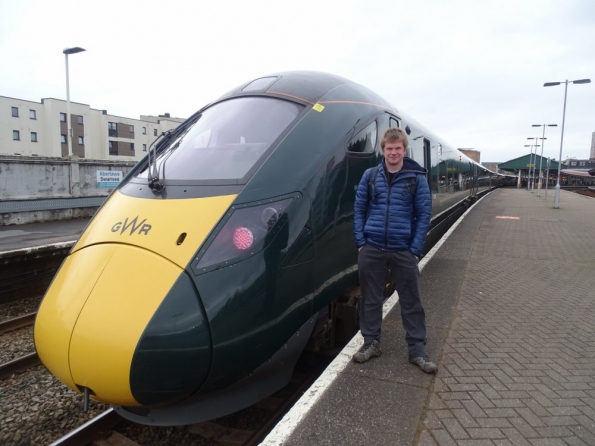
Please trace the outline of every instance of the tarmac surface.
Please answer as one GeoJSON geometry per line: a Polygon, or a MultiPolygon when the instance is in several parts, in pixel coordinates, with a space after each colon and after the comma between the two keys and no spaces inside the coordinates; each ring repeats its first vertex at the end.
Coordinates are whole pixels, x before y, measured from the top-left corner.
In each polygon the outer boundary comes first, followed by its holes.
{"type": "Polygon", "coordinates": [[[595,445],[595,200],[562,190],[559,209],[553,209],[553,193],[547,202],[526,190],[499,189],[477,203],[424,267],[421,277],[428,328],[428,353],[440,368],[436,376],[426,375],[408,362],[399,310],[393,308],[384,319],[382,345],[383,355],[364,364],[348,363],[325,390],[311,388],[262,444],[307,445],[595,445]],[[307,411],[303,410],[317,391],[322,393],[307,411]],[[296,417],[302,405],[303,418],[296,417]]]}

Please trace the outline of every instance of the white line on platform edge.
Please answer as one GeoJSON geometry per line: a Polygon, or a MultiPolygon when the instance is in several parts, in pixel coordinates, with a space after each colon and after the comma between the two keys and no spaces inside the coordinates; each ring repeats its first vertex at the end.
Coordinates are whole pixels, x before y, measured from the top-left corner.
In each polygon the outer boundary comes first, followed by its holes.
{"type": "MultiPolygon", "coordinates": [[[[352,356],[356,353],[363,343],[362,332],[358,332],[344,348],[321,375],[295,404],[292,408],[266,437],[260,446],[273,446],[282,445],[290,436],[297,426],[338,376],[351,361],[352,356]]],[[[486,194],[470,207],[453,225],[419,263],[418,267],[421,272],[425,266],[472,209],[484,198],[489,194],[486,194]]],[[[383,304],[383,320],[398,301],[398,296],[396,292],[383,304]]]]}
{"type": "Polygon", "coordinates": [[[76,240],[72,240],[74,241],[59,242],[42,245],[32,246],[33,247],[20,248],[12,250],[4,251],[0,251],[0,257],[6,256],[23,255],[41,251],[66,248],[71,247],[75,244],[76,240]]]}

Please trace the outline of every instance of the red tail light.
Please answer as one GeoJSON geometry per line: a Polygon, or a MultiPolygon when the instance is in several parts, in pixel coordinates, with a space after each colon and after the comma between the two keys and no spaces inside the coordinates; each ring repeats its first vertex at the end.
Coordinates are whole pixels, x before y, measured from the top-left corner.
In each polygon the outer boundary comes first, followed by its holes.
{"type": "Polygon", "coordinates": [[[254,237],[252,232],[250,229],[243,227],[239,227],[235,229],[233,236],[233,242],[236,247],[240,250],[244,250],[248,249],[253,245],[254,237]]]}
{"type": "Polygon", "coordinates": [[[225,266],[236,262],[261,250],[272,238],[283,224],[287,224],[287,218],[281,218],[294,197],[275,201],[268,200],[263,204],[234,206],[218,231],[216,230],[211,243],[201,250],[193,263],[193,267],[197,273],[202,273],[218,265],[225,266]]]}

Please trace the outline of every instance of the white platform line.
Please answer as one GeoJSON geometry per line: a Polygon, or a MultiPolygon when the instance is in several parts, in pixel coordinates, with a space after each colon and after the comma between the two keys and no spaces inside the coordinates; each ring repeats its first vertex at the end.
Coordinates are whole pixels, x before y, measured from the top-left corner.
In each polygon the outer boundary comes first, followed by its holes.
{"type": "MultiPolygon", "coordinates": [[[[269,434],[261,444],[261,446],[267,446],[282,445],[290,436],[308,412],[320,398],[351,360],[352,356],[357,352],[363,343],[363,337],[359,331],[344,348],[321,375],[304,394],[284,417],[269,434]]],[[[467,215],[486,195],[482,197],[467,210],[444,235],[438,242],[419,263],[419,268],[421,272],[425,266],[467,215]]],[[[383,320],[398,301],[398,296],[395,291],[392,296],[384,303],[383,308],[383,320]]]]}
{"type": "Polygon", "coordinates": [[[5,256],[23,255],[32,253],[40,251],[43,251],[55,249],[59,249],[71,247],[77,242],[75,241],[68,241],[64,242],[59,242],[42,245],[39,245],[25,248],[21,248],[13,250],[4,251],[0,251],[0,257],[5,256]]]}

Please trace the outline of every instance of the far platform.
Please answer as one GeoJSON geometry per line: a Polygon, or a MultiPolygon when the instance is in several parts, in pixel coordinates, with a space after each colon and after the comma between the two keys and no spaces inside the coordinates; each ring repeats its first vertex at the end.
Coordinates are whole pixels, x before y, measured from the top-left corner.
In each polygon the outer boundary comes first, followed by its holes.
{"type": "Polygon", "coordinates": [[[14,225],[0,226],[0,253],[4,252],[50,244],[64,242],[76,241],[84,230],[90,220],[86,219],[66,220],[18,225],[14,225]]]}

